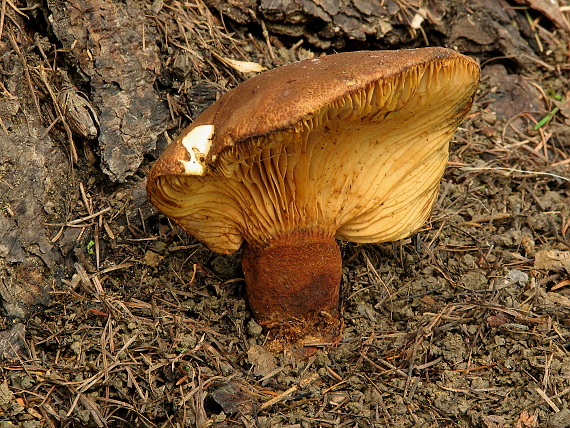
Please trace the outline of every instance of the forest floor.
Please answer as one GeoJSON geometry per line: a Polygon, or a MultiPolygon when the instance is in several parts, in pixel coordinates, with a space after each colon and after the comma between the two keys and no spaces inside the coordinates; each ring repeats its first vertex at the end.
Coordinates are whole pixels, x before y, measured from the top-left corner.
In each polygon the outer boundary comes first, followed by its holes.
{"type": "Polygon", "coordinates": [[[344,9],[327,8],[327,1],[298,1],[305,10],[278,10],[287,2],[117,1],[54,1],[38,3],[0,0],[0,292],[3,314],[0,321],[0,427],[352,427],[570,427],[570,50],[569,3],[485,1],[429,3],[416,1],[340,2],[344,9]],[[453,138],[449,162],[430,221],[414,237],[395,243],[361,245],[341,243],[343,262],[341,313],[344,325],[341,341],[299,362],[286,352],[275,355],[264,348],[266,333],[253,319],[245,300],[239,253],[225,257],[211,252],[151,207],[145,196],[145,176],[165,145],[218,96],[256,73],[258,65],[269,68],[335,51],[427,46],[450,46],[481,61],[482,81],[472,111],[453,138]],[[255,68],[253,73],[239,71],[245,65],[255,68]]]}

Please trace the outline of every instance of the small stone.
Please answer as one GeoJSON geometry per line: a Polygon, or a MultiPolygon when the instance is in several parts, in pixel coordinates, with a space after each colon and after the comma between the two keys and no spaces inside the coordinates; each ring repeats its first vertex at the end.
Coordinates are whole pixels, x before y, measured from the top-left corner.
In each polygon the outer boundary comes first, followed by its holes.
{"type": "Polygon", "coordinates": [[[262,334],[263,330],[261,326],[253,319],[250,319],[250,320],[247,325],[247,327],[248,331],[251,336],[258,336],[262,334]]]}
{"type": "Polygon", "coordinates": [[[526,284],[529,280],[529,275],[525,272],[517,269],[513,269],[508,272],[506,277],[510,282],[515,283],[519,283],[522,285],[526,284]]]}

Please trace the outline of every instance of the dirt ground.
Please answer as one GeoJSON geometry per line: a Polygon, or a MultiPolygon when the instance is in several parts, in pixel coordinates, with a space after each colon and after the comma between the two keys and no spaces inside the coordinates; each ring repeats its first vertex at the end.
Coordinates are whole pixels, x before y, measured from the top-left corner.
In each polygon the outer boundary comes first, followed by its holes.
{"type": "Polygon", "coordinates": [[[568,0],[386,1],[193,1],[1,0],[0,5],[0,343],[0,428],[17,427],[472,427],[501,428],[570,427],[570,33],[568,0]],[[253,319],[245,302],[239,252],[226,257],[212,253],[151,207],[146,198],[144,177],[166,144],[223,92],[266,68],[337,51],[422,47],[427,45],[452,47],[479,60],[483,76],[473,109],[453,139],[450,159],[435,208],[426,227],[405,241],[374,245],[341,244],[343,263],[341,310],[344,326],[341,341],[299,362],[286,353],[272,354],[264,348],[266,333],[253,319]]]}

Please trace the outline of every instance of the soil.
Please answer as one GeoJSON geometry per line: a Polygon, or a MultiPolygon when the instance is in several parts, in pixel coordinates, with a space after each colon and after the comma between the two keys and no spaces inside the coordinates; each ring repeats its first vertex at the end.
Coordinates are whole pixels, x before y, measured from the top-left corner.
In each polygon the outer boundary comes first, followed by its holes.
{"type": "Polygon", "coordinates": [[[3,314],[0,318],[0,427],[367,427],[570,427],[570,43],[568,2],[527,1],[421,2],[309,1],[288,2],[260,0],[218,2],[57,0],[48,2],[0,1],[0,294],[3,314]],[[428,45],[450,46],[481,61],[483,79],[472,111],[453,139],[449,163],[430,222],[411,238],[395,243],[359,245],[341,242],[343,265],[341,308],[343,331],[339,344],[324,346],[306,360],[266,350],[266,332],[254,321],[245,301],[239,254],[215,255],[149,205],[144,188],[149,167],[170,140],[221,94],[261,70],[335,51],[418,47],[428,45]]]}

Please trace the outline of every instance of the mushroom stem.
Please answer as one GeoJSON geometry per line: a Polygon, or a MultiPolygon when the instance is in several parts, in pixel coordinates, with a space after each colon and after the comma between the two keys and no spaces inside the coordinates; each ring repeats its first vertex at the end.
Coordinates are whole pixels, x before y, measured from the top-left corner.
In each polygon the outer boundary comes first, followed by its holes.
{"type": "Polygon", "coordinates": [[[303,335],[326,337],[333,337],[335,333],[327,330],[334,330],[338,323],[339,288],[341,279],[342,261],[339,247],[333,236],[316,232],[302,230],[293,232],[272,240],[268,246],[253,246],[250,242],[243,246],[242,261],[248,301],[258,323],[269,328],[285,323],[290,328],[294,328],[296,336],[303,335]]]}

